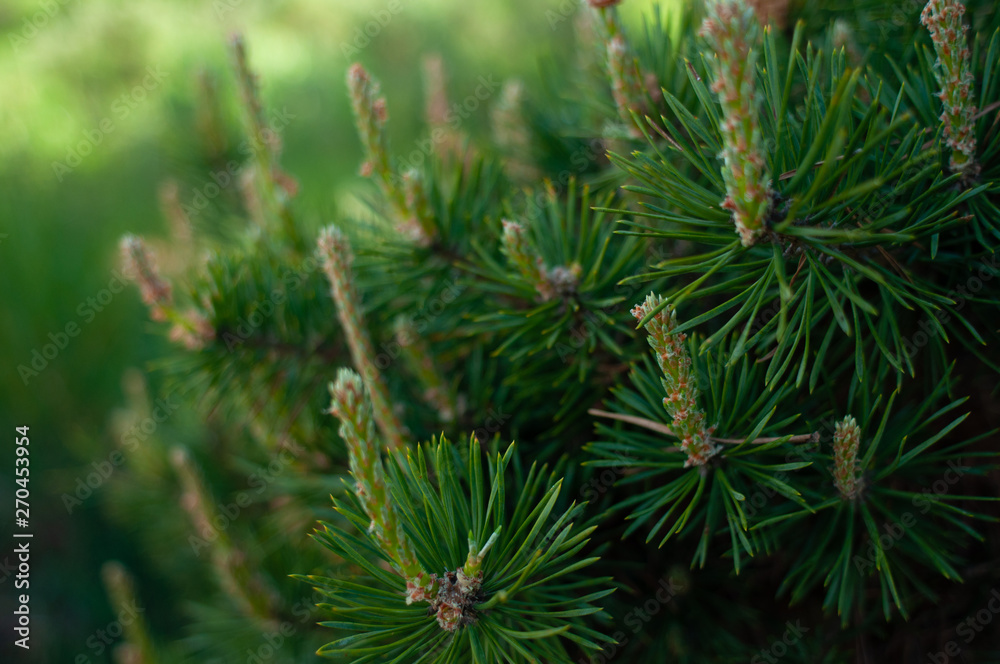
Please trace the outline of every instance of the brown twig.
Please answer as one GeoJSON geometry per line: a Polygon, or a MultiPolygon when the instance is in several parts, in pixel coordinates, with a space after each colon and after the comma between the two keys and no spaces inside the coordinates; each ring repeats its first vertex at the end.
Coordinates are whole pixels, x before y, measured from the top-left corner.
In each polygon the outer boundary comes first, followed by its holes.
{"type": "Polygon", "coordinates": [[[611,413],[597,409],[589,409],[588,413],[595,416],[627,422],[639,426],[667,435],[676,436],[670,428],[663,424],[635,416],[611,413]]]}
{"type": "MultiPolygon", "coordinates": [[[[588,413],[595,416],[626,422],[660,433],[676,437],[677,436],[667,425],[636,416],[613,413],[597,409],[589,409],[588,413]]],[[[815,439],[818,433],[794,435],[788,438],[787,442],[797,443],[802,442],[808,442],[815,439]]],[[[712,442],[727,444],[741,444],[747,441],[742,439],[711,437],[712,442]]],[[[748,442],[752,444],[766,444],[782,439],[783,437],[761,437],[748,442]]]]}
{"type": "MultiPolygon", "coordinates": [[[[1000,114],[997,114],[994,119],[993,123],[991,124],[990,129],[987,133],[984,139],[984,144],[989,143],[1000,121],[1000,114]]],[[[1000,102],[992,104],[979,113],[974,119],[976,119],[990,111],[991,111],[1000,106],[1000,102]]]]}
{"type": "Polygon", "coordinates": [[[973,118],[973,120],[977,120],[985,115],[990,112],[1000,107],[1000,100],[980,110],[973,118]]]}
{"type": "Polygon", "coordinates": [[[791,288],[794,284],[806,261],[806,257],[804,253],[800,255],[799,263],[796,270],[791,279],[789,283],[789,288],[791,288]]]}

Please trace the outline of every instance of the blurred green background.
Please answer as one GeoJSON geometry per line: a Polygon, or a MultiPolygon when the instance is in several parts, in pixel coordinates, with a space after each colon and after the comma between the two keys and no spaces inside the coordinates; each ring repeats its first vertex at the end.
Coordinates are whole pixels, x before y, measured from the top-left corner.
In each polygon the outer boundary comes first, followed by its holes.
{"type": "MultiPolygon", "coordinates": [[[[359,59],[382,80],[389,100],[391,138],[397,154],[412,150],[423,129],[422,55],[438,52],[444,59],[453,100],[474,92],[480,76],[524,79],[530,86],[540,84],[539,66],[552,52],[572,48],[572,15],[579,0],[503,0],[499,3],[447,0],[3,0],[0,9],[0,351],[3,355],[0,412],[5,439],[0,467],[0,597],[0,661],[79,662],[110,661],[87,640],[114,619],[98,573],[106,559],[122,560],[136,575],[155,632],[168,638],[182,627],[170,604],[157,600],[166,583],[143,560],[136,533],[121,531],[109,519],[105,484],[79,504],[65,504],[83,476],[98,471],[116,445],[112,414],[126,402],[121,380],[129,367],[147,368],[164,340],[150,334],[147,314],[133,287],[116,294],[107,290],[118,266],[117,239],[127,231],[160,238],[168,233],[156,196],[162,182],[173,177],[186,192],[210,183],[210,172],[199,159],[197,93],[200,73],[216,75],[223,99],[235,95],[227,47],[231,33],[244,33],[267,108],[286,111],[283,165],[300,183],[296,212],[318,227],[351,203],[361,156],[343,85],[348,64],[359,59]],[[31,572],[32,650],[29,654],[12,647],[13,557],[14,427],[26,425],[31,433],[31,572]],[[63,338],[70,323],[79,334],[63,338]]],[[[489,114],[484,107],[462,126],[473,135],[486,129],[489,114]]],[[[182,411],[174,430],[198,435],[198,424],[182,411]]],[[[641,11],[652,3],[634,2],[628,10],[641,11]]]]}

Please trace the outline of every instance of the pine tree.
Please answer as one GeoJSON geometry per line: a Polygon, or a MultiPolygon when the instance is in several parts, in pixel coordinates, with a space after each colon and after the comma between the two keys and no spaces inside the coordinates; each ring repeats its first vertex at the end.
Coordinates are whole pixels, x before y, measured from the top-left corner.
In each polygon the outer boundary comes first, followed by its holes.
{"type": "MultiPolygon", "coordinates": [[[[208,434],[186,438],[160,431],[143,442],[116,490],[117,519],[136,524],[145,504],[180,504],[178,516],[142,525],[147,540],[183,550],[156,564],[188,600],[185,637],[170,639],[147,620],[130,630],[120,661],[308,661],[313,652],[340,662],[603,662],[914,661],[943,650],[959,621],[982,607],[998,578],[997,411],[1000,202],[1000,21],[992,3],[931,0],[919,15],[891,4],[712,1],[634,26],[618,15],[620,0],[590,0],[577,17],[577,49],[543,90],[510,81],[492,102],[493,137],[467,137],[442,120],[449,103],[440,61],[427,64],[428,127],[436,150],[417,168],[400,161],[387,140],[393,98],[360,63],[349,67],[347,85],[365,158],[358,187],[370,210],[320,230],[296,204],[297,183],[280,167],[281,137],[269,126],[244,41],[231,44],[245,132],[252,149],[229,213],[194,225],[170,188],[163,199],[176,236],[156,243],[130,236],[122,240],[123,259],[156,328],[175,342],[176,351],[156,364],[168,391],[191,403],[208,423],[208,434]],[[152,245],[185,257],[182,270],[161,274],[152,245]]],[[[113,562],[105,575],[114,602],[141,592],[113,562]]],[[[205,151],[223,121],[208,95],[205,151]]],[[[132,377],[133,413],[148,409],[148,397],[132,377]]],[[[985,635],[975,643],[982,662],[992,660],[985,635]]]]}

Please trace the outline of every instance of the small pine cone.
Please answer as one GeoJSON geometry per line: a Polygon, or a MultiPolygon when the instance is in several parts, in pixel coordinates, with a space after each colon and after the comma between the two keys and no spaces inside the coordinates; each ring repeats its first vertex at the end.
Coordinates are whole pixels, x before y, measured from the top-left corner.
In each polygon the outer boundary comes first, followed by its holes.
{"type": "Polygon", "coordinates": [[[214,327],[204,314],[197,310],[192,309],[180,315],[180,320],[172,327],[169,335],[171,340],[182,344],[189,350],[201,350],[216,337],[216,331],[214,327]]]}
{"type": "Polygon", "coordinates": [[[402,184],[405,202],[405,210],[401,211],[402,218],[399,223],[397,228],[412,239],[417,245],[426,247],[432,243],[436,235],[436,230],[422,175],[416,169],[409,169],[402,175],[402,184]]]}
{"type": "Polygon", "coordinates": [[[363,176],[377,174],[385,179],[391,176],[385,128],[388,118],[386,100],[381,94],[381,86],[358,62],[349,67],[347,79],[349,94],[358,131],[364,145],[367,159],[362,168],[363,176]]]}
{"type": "Polygon", "coordinates": [[[458,586],[460,591],[467,596],[471,596],[478,592],[482,585],[482,573],[474,576],[467,576],[461,567],[456,572],[458,586]]]}
{"type": "Polygon", "coordinates": [[[449,112],[450,106],[447,92],[446,77],[443,60],[439,53],[424,57],[422,64],[424,79],[425,115],[428,125],[432,127],[443,127],[449,124],[449,112]]]}
{"type": "MultiPolygon", "coordinates": [[[[712,428],[705,425],[706,416],[698,406],[698,390],[684,334],[676,334],[672,331],[677,327],[676,314],[670,307],[663,307],[645,325],[649,344],[652,348],[664,377],[662,383],[668,396],[662,400],[664,408],[672,418],[672,431],[681,441],[680,449],[688,455],[685,467],[702,466],[722,450],[711,441],[712,428]]],[[[650,293],[644,302],[636,305],[631,312],[637,320],[641,320],[663,303],[663,297],[650,293]]]]}
{"type": "Polygon", "coordinates": [[[971,55],[967,43],[967,28],[962,18],[966,8],[960,0],[930,0],[921,13],[921,22],[928,28],[937,56],[934,72],[941,89],[939,94],[944,110],[940,118],[945,127],[946,144],[953,150],[949,165],[953,172],[973,175],[977,169],[975,161],[976,142],[974,118],[977,110],[974,101],[973,76],[971,70],[971,55]]]}
{"type": "Polygon", "coordinates": [[[114,648],[113,657],[115,664],[144,664],[141,650],[136,646],[127,642],[123,642],[114,648]]]}
{"type": "Polygon", "coordinates": [[[502,219],[502,251],[524,279],[534,286],[543,299],[551,299],[545,295],[551,295],[551,290],[547,280],[544,262],[531,242],[524,226],[518,222],[502,219]]]}
{"type": "Polygon", "coordinates": [[[533,151],[532,132],[524,114],[524,86],[519,80],[509,80],[504,83],[498,102],[491,111],[491,124],[494,141],[505,157],[507,170],[513,179],[522,182],[531,182],[540,179],[539,168],[532,158],[533,151]]]}
{"type": "Polygon", "coordinates": [[[623,36],[619,33],[610,38],[607,45],[608,73],[611,83],[614,100],[620,116],[632,137],[640,138],[644,135],[632,115],[633,111],[641,117],[648,112],[646,100],[646,81],[640,73],[637,62],[630,52],[623,36]]]}
{"type": "Polygon", "coordinates": [[[501,221],[503,226],[502,243],[502,251],[524,279],[533,285],[538,293],[541,301],[546,302],[559,297],[568,297],[575,293],[583,269],[577,264],[549,269],[528,237],[527,231],[522,224],[505,219],[501,221]]]}
{"type": "Polygon", "coordinates": [[[415,580],[415,587],[423,587],[422,575],[426,574],[419,565],[398,516],[386,481],[372,415],[372,406],[365,394],[365,387],[359,375],[352,370],[341,368],[336,379],[329,387],[331,402],[329,412],[337,417],[341,424],[339,434],[347,446],[350,470],[356,481],[356,494],[366,514],[371,521],[370,532],[404,579],[415,580]]]}
{"type": "Polygon", "coordinates": [[[164,307],[172,306],[172,290],[170,284],[161,275],[157,267],[154,254],[139,237],[132,235],[126,235],[121,239],[120,246],[123,262],[123,268],[125,275],[136,282],[139,287],[141,296],[144,302],[150,309],[150,315],[154,320],[161,321],[166,320],[167,316],[164,307]]]}
{"type": "Polygon", "coordinates": [[[569,266],[558,266],[544,271],[545,281],[545,291],[542,295],[545,301],[557,297],[569,297],[575,293],[582,273],[582,267],[575,263],[569,266]]]}
{"type": "Polygon", "coordinates": [[[780,29],[784,29],[787,23],[789,4],[789,0],[750,0],[750,3],[761,18],[762,22],[773,24],[780,29]]]}
{"type": "MultiPolygon", "coordinates": [[[[257,131],[266,126],[263,108],[259,92],[259,81],[257,76],[252,70],[249,64],[245,40],[242,35],[235,35],[230,42],[235,62],[239,87],[243,105],[250,117],[250,123],[257,131]]],[[[262,145],[255,145],[256,149],[270,148],[272,153],[280,151],[280,140],[275,132],[269,132],[266,137],[263,133],[251,137],[252,141],[265,143],[262,145]]]]}
{"type": "Polygon", "coordinates": [[[833,23],[831,28],[833,48],[839,53],[843,48],[847,53],[850,61],[855,63],[860,61],[861,55],[858,50],[856,37],[854,30],[849,21],[842,18],[838,18],[833,23]]]}
{"type": "Polygon", "coordinates": [[[423,387],[425,400],[435,408],[441,420],[445,422],[453,421],[457,411],[456,400],[452,390],[432,359],[430,346],[425,339],[418,334],[411,320],[404,316],[399,316],[395,322],[396,339],[411,369],[423,387]]]}
{"type": "Polygon", "coordinates": [[[340,422],[339,434],[347,446],[351,471],[357,483],[356,490],[358,495],[366,500],[373,498],[377,490],[384,482],[381,478],[381,466],[378,441],[375,432],[371,406],[365,396],[363,383],[357,372],[343,368],[338,371],[336,380],[329,385],[331,404],[328,412],[337,417],[340,422]]]}
{"type": "Polygon", "coordinates": [[[856,500],[864,488],[864,482],[860,472],[858,456],[860,444],[860,428],[853,417],[847,416],[836,424],[833,445],[834,465],[832,469],[834,480],[834,484],[845,500],[856,500]]]}
{"type": "Polygon", "coordinates": [[[770,177],[766,168],[758,119],[760,102],[756,84],[756,63],[760,50],[753,47],[759,28],[753,9],[740,0],[718,0],[709,4],[709,11],[700,32],[716,55],[712,89],[718,96],[723,108],[723,118],[720,125],[723,147],[720,157],[725,161],[722,172],[728,194],[721,208],[731,211],[736,229],[744,246],[750,246],[758,240],[773,199],[770,177]]]}
{"type": "Polygon", "coordinates": [[[162,213],[169,223],[172,237],[180,245],[189,245],[193,235],[191,222],[180,199],[180,190],[176,180],[167,180],[161,184],[158,190],[158,195],[162,213]]]}

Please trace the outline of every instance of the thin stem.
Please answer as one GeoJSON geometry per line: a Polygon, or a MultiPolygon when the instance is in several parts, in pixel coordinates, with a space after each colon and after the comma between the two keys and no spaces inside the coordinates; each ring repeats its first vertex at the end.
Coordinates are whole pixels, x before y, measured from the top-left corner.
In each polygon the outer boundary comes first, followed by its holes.
{"type": "MultiPolygon", "coordinates": [[[[601,417],[630,423],[656,432],[675,437],[678,436],[667,425],[637,416],[613,413],[597,409],[589,409],[588,413],[597,417],[601,417]]],[[[786,442],[795,443],[808,442],[815,439],[816,433],[794,435],[788,438],[786,442]]],[[[709,439],[713,442],[727,444],[743,444],[747,440],[735,438],[723,438],[711,436],[709,439]]],[[[786,438],[783,436],[777,437],[762,437],[749,441],[750,444],[763,444],[770,443],[786,438]]]]}

